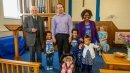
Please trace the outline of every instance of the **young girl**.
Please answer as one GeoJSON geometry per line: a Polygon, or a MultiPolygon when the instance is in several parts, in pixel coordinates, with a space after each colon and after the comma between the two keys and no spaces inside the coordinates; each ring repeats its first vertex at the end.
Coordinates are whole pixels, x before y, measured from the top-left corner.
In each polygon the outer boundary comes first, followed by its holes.
{"type": "Polygon", "coordinates": [[[94,48],[98,48],[100,46],[94,45],[95,44],[91,43],[91,39],[87,34],[86,37],[84,39],[84,44],[80,44],[79,48],[82,49],[83,47],[83,55],[82,53],[83,57],[82,61],[85,72],[86,73],[92,73],[92,66],[94,62],[95,55],[94,48]]]}
{"type": "Polygon", "coordinates": [[[71,53],[75,56],[76,60],[76,67],[78,71],[81,71],[82,65],[81,58],[82,60],[82,52],[80,48],[79,50],[79,44],[80,42],[78,36],[78,30],[76,29],[72,29],[72,38],[71,47],[72,45],[71,53]]]}
{"type": "Polygon", "coordinates": [[[50,31],[46,31],[45,34],[46,38],[46,42],[45,45],[46,43],[44,51],[46,58],[47,66],[47,70],[52,70],[53,68],[53,60],[54,50],[52,38],[52,33],[50,31]]]}

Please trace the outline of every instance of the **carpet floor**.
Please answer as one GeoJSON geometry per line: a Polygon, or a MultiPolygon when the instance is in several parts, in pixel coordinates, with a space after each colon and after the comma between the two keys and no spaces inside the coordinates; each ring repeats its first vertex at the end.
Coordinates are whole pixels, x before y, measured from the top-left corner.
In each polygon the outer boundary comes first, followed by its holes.
{"type": "MultiPolygon", "coordinates": [[[[40,73],[60,73],[60,69],[58,57],[58,52],[56,51],[55,50],[54,57],[53,63],[54,61],[53,66],[54,69],[50,71],[46,70],[46,62],[46,58],[43,52],[42,53],[42,66],[44,66],[45,68],[43,71],[41,68],[40,73]]],[[[99,56],[97,52],[95,60],[95,64],[93,66],[92,73],[100,73],[99,70],[104,68],[104,62],[102,58],[102,57],[99,56]]],[[[109,52],[108,53],[112,54],[113,52],[117,52],[117,51],[126,53],[127,50],[124,48],[111,48],[109,52]]],[[[22,60],[24,61],[28,61],[28,63],[30,59],[29,56],[29,51],[25,51],[24,54],[21,55],[22,60]]],[[[76,73],[77,73],[77,72],[76,71],[76,73]]]]}

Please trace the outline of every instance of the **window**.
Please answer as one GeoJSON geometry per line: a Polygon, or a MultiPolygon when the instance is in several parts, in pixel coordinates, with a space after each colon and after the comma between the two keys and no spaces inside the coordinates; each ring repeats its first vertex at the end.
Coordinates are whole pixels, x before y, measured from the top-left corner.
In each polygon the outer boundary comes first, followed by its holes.
{"type": "Polygon", "coordinates": [[[19,19],[20,17],[20,11],[19,4],[19,0],[3,0],[3,8],[4,14],[4,18],[14,18],[19,19]]]}

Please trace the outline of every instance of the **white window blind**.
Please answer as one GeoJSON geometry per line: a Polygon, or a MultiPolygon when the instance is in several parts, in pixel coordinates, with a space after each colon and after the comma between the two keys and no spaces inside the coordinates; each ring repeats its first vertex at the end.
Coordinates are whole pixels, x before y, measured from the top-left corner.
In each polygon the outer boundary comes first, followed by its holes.
{"type": "Polygon", "coordinates": [[[3,6],[4,14],[4,18],[14,18],[19,19],[20,17],[20,11],[19,4],[19,0],[3,0],[3,6]]]}

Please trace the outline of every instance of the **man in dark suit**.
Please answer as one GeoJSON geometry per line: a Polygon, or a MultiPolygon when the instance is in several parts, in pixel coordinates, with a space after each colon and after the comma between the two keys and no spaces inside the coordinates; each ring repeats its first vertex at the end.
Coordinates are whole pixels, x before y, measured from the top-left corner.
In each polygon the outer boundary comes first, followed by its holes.
{"type": "MultiPolygon", "coordinates": [[[[27,35],[26,40],[28,47],[29,45],[30,57],[30,61],[32,62],[36,62],[35,59],[35,52],[36,50],[37,58],[37,62],[42,63],[41,51],[42,51],[42,45],[44,42],[45,38],[43,37],[45,37],[44,32],[45,32],[44,21],[42,18],[43,17],[38,16],[38,8],[34,6],[32,6],[30,10],[30,11],[32,15],[25,17],[23,25],[23,31],[27,32],[27,35]]],[[[41,65],[43,64],[41,64],[40,68],[44,69],[45,68],[41,65]]]]}

